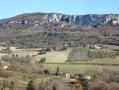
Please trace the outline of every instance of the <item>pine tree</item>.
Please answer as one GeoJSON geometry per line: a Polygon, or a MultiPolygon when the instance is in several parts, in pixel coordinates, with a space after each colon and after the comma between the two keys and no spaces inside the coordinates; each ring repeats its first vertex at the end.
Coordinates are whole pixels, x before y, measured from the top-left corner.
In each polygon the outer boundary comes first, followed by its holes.
{"type": "Polygon", "coordinates": [[[59,67],[57,67],[56,74],[56,76],[59,76],[60,72],[59,71],[59,67]]]}

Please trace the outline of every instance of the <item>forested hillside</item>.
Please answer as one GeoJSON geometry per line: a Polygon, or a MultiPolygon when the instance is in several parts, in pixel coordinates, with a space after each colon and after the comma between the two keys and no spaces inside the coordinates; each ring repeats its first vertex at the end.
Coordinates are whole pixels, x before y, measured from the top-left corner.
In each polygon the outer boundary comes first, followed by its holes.
{"type": "Polygon", "coordinates": [[[87,44],[105,44],[118,45],[119,35],[119,30],[118,19],[118,15],[93,15],[75,16],[77,17],[72,16],[72,19],[70,15],[56,14],[38,13],[35,13],[31,14],[24,14],[14,17],[6,19],[0,20],[0,42],[3,43],[7,43],[21,47],[55,47],[53,46],[61,47],[65,45],[72,46],[77,46],[87,44]],[[85,20],[89,22],[89,24],[87,24],[84,22],[85,20]],[[92,26],[91,22],[92,23],[97,23],[97,24],[92,26]],[[108,22],[104,20],[109,18],[108,22]],[[88,17],[90,18],[92,17],[93,19],[87,19],[88,17]],[[80,20],[76,19],[79,18],[80,20]],[[73,20],[74,18],[74,21],[71,21],[73,20]],[[100,17],[101,19],[98,18],[100,17]],[[81,22],[82,20],[82,24],[81,22]],[[114,22],[115,20],[115,24],[114,22]]]}

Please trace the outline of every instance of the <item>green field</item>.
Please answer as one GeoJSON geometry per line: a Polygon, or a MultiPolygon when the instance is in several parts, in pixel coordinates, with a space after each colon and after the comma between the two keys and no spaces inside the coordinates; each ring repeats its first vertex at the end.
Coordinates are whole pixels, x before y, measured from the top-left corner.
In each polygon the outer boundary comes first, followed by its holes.
{"type": "Polygon", "coordinates": [[[18,54],[20,56],[25,56],[30,55],[28,56],[37,55],[38,51],[36,51],[42,49],[40,48],[35,48],[23,49],[18,49],[15,47],[11,47],[12,53],[13,54],[18,54]]]}
{"type": "Polygon", "coordinates": [[[61,51],[57,51],[47,52],[46,54],[38,55],[35,57],[38,62],[41,58],[45,57],[46,58],[46,62],[59,63],[64,63],[67,59],[69,55],[69,54],[71,51],[71,49],[67,49],[69,50],[64,51],[66,50],[61,51]]]}
{"type": "Polygon", "coordinates": [[[82,61],[70,62],[71,63],[75,63],[84,64],[82,63],[86,64],[84,63],[93,64],[119,64],[119,58],[114,59],[110,58],[102,58],[104,59],[100,58],[94,58],[93,60],[89,61],[82,61]]]}
{"type": "Polygon", "coordinates": [[[75,64],[44,64],[44,66],[46,69],[50,69],[54,71],[55,71],[58,66],[59,66],[59,67],[61,71],[70,72],[79,73],[83,73],[88,70],[92,70],[96,71],[100,69],[100,68],[110,70],[119,70],[119,66],[107,66],[93,65],[89,65],[75,64]]]}

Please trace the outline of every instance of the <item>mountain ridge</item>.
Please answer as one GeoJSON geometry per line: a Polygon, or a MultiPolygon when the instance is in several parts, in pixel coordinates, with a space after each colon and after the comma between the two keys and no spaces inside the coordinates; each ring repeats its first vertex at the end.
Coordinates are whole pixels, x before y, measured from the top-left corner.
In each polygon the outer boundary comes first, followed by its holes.
{"type": "Polygon", "coordinates": [[[0,20],[0,42],[6,42],[15,45],[32,47],[51,47],[56,46],[60,47],[66,44],[69,46],[77,46],[87,44],[104,44],[119,45],[118,40],[119,42],[119,14],[115,14],[95,15],[93,14],[89,15],[69,15],[49,13],[34,13],[30,14],[29,13],[20,15],[13,17],[8,19],[0,20]]]}
{"type": "MultiPolygon", "coordinates": [[[[20,24],[24,24],[25,22],[24,23],[25,19],[37,19],[35,18],[40,19],[44,20],[42,21],[38,21],[40,22],[56,22],[54,21],[58,22],[62,22],[71,24],[80,25],[85,25],[93,27],[99,25],[101,23],[112,24],[117,25],[115,24],[119,24],[119,14],[94,14],[78,15],[70,15],[58,13],[44,13],[41,12],[37,13],[26,13],[19,15],[17,15],[17,16],[5,19],[1,19],[0,21],[0,25],[3,24],[12,24],[10,23],[14,24],[18,23],[20,24]],[[24,20],[24,21],[19,21],[19,19],[24,20]]],[[[35,20],[33,21],[35,21],[38,22],[35,20]]]]}

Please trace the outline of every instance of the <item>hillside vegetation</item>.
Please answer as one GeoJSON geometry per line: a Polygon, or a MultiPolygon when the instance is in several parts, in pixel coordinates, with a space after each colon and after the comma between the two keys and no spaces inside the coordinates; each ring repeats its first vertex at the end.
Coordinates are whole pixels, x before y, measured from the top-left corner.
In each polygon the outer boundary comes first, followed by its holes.
{"type": "Polygon", "coordinates": [[[116,25],[113,21],[113,18],[117,20],[117,23],[118,21],[118,15],[92,15],[76,16],[76,17],[68,15],[58,14],[38,13],[35,13],[31,14],[23,14],[12,18],[0,20],[0,42],[2,45],[5,44],[9,44],[14,45],[20,48],[22,47],[26,48],[46,47],[52,47],[56,46],[57,47],[61,47],[66,44],[67,45],[71,47],[78,46],[85,44],[105,44],[118,45],[119,35],[119,27],[118,23],[116,25]],[[98,17],[100,18],[95,18],[98,17]],[[91,19],[94,18],[93,20],[91,19]],[[100,20],[101,17],[101,22],[100,20]],[[59,15],[59,19],[58,17],[59,15]]]}

